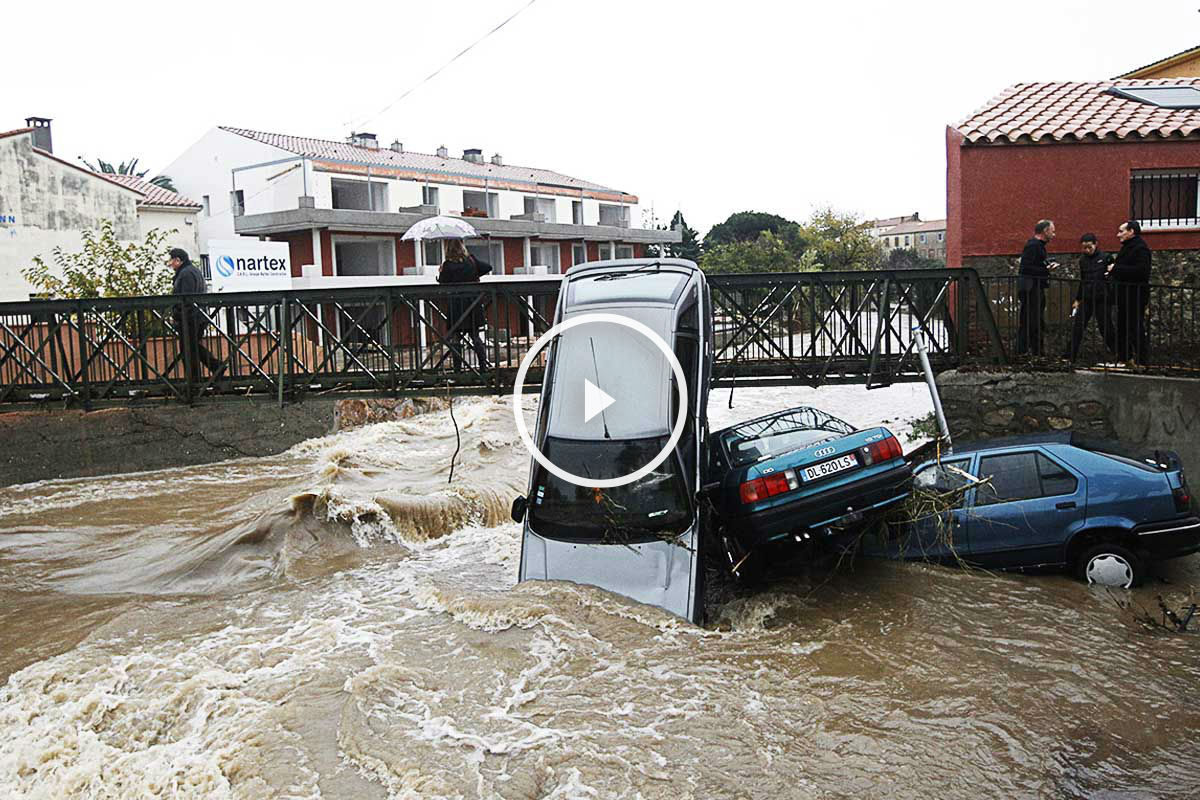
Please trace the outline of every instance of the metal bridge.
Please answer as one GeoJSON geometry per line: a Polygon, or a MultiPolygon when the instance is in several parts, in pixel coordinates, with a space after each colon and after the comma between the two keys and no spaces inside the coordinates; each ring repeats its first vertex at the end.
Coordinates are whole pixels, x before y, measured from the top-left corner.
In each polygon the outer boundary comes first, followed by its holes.
{"type": "MultiPolygon", "coordinates": [[[[256,395],[288,403],[316,393],[360,393],[387,396],[441,392],[488,394],[510,391],[520,362],[534,340],[550,327],[562,277],[505,276],[467,287],[417,283],[331,290],[0,303],[0,405],[52,401],[89,408],[157,397],[189,402],[199,398],[256,395]],[[481,366],[473,349],[451,332],[462,320],[449,319],[450,298],[461,295],[486,315],[483,343],[489,364],[481,366]],[[198,330],[220,369],[187,368],[180,346],[198,330]]],[[[975,364],[1006,364],[1015,336],[1015,285],[1008,279],[982,279],[970,269],[897,271],[783,273],[710,276],[714,316],[714,386],[864,383],[869,387],[921,379],[915,332],[924,333],[935,371],[975,364]]],[[[1190,354],[1177,366],[1200,368],[1195,290],[1191,294],[1167,297],[1178,345],[1190,354]]],[[[1052,304],[1048,337],[1061,342],[1063,325],[1052,304]]],[[[527,374],[531,386],[541,382],[540,361],[527,374]]]]}

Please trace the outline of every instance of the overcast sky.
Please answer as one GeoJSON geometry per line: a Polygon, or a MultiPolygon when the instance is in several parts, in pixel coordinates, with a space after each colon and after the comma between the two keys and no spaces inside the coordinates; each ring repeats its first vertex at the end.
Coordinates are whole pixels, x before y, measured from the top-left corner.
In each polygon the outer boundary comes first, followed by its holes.
{"type": "Polygon", "coordinates": [[[120,161],[137,155],[153,175],[212,127],[220,124],[332,139],[347,136],[352,128],[375,132],[383,145],[399,138],[407,149],[430,153],[444,143],[455,156],[471,146],[502,153],[507,163],[548,168],[635,193],[665,221],[678,207],[701,233],[736,210],[762,210],[801,220],[822,204],[868,217],[918,212],[926,219],[942,217],[945,209],[945,126],[968,115],[1009,84],[1024,80],[1102,80],[1200,44],[1200,2],[1054,2],[704,2],[700,0],[537,0],[506,26],[382,115],[379,111],[529,0],[464,0],[266,4],[208,0],[202,3],[96,3],[61,13],[39,3],[7,3],[2,14],[6,74],[0,98],[0,131],[22,126],[27,115],[52,117],[55,155],[120,161]]]}

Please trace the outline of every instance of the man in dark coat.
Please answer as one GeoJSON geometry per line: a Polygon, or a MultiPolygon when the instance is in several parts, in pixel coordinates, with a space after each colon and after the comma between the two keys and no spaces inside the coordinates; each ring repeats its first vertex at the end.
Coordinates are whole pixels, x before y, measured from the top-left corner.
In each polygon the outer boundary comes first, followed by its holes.
{"type": "Polygon", "coordinates": [[[1145,314],[1149,299],[1149,287],[1152,265],[1151,250],[1142,238],[1140,224],[1135,220],[1128,220],[1119,227],[1117,234],[1121,247],[1109,272],[1116,294],[1116,346],[1118,359],[1130,366],[1147,363],[1147,340],[1145,328],[1145,314]]]}
{"type": "Polygon", "coordinates": [[[1020,303],[1018,336],[1016,353],[1020,355],[1028,353],[1038,356],[1042,355],[1042,335],[1045,303],[1045,294],[1049,281],[1050,270],[1057,268],[1058,264],[1049,260],[1045,245],[1055,237],[1055,227],[1053,221],[1044,218],[1035,224],[1033,237],[1028,240],[1021,255],[1018,282],[1018,298],[1020,303]]]}
{"type": "MultiPolygon", "coordinates": [[[[483,371],[489,369],[485,348],[478,331],[486,322],[481,298],[477,295],[465,294],[451,297],[448,306],[448,337],[455,371],[462,371],[463,357],[461,346],[461,338],[466,335],[478,359],[479,370],[483,371]]],[[[448,240],[446,248],[446,259],[441,266],[437,279],[440,284],[452,284],[479,283],[482,276],[492,272],[491,265],[476,259],[468,252],[464,244],[458,240],[448,240]]]]}
{"type": "Polygon", "coordinates": [[[1080,282],[1072,306],[1072,314],[1074,319],[1071,342],[1068,358],[1073,362],[1078,356],[1087,323],[1094,315],[1106,348],[1111,352],[1115,350],[1114,333],[1111,317],[1111,302],[1107,277],[1110,256],[1098,247],[1097,238],[1094,233],[1086,233],[1081,238],[1081,253],[1079,259],[1080,282]]]}
{"type": "MultiPolygon", "coordinates": [[[[201,362],[215,375],[224,370],[224,364],[204,346],[202,339],[208,324],[201,310],[189,305],[186,314],[187,325],[185,327],[182,306],[176,306],[174,312],[175,323],[180,337],[181,349],[189,381],[193,386],[200,383],[199,366],[201,362]]],[[[183,249],[174,248],[169,251],[168,265],[175,271],[172,290],[173,295],[194,295],[206,293],[206,285],[203,276],[183,249]]]]}

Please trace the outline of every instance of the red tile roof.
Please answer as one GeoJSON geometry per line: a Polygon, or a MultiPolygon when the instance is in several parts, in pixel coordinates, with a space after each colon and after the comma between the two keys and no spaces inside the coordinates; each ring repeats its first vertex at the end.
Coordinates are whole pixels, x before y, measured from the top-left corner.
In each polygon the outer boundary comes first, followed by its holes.
{"type": "Polygon", "coordinates": [[[5,138],[14,135],[31,132],[34,129],[30,127],[26,127],[24,128],[20,128],[0,133],[0,138],[5,138]]]}
{"type": "Polygon", "coordinates": [[[940,220],[922,221],[909,221],[890,228],[884,232],[884,235],[908,234],[943,231],[947,228],[945,218],[940,220]]]}
{"type": "Polygon", "coordinates": [[[160,206],[178,208],[202,209],[201,205],[179,194],[155,185],[149,182],[134,176],[105,173],[96,173],[101,177],[135,191],[142,195],[144,199],[138,205],[160,206]]]}
{"type": "Polygon", "coordinates": [[[461,175],[611,193],[624,193],[615,189],[568,176],[551,170],[510,165],[496,165],[489,162],[478,163],[461,159],[406,151],[398,152],[385,147],[374,148],[351,144],[346,142],[302,137],[221,126],[221,129],[298,154],[311,157],[349,161],[430,172],[452,173],[461,175]]]}
{"type": "Polygon", "coordinates": [[[1082,141],[1170,138],[1200,138],[1200,109],[1167,109],[1110,94],[1112,87],[1187,86],[1200,87],[1200,78],[1176,78],[1172,79],[1023,83],[1010,87],[977,111],[954,127],[971,144],[1031,142],[1082,141]]]}

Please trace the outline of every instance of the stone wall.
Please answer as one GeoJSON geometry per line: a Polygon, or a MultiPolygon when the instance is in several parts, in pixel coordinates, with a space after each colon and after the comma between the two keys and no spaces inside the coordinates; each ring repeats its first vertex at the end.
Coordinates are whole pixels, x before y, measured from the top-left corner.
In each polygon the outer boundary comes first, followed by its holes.
{"type": "Polygon", "coordinates": [[[147,402],[133,406],[86,411],[48,408],[0,413],[0,486],[50,479],[86,477],[196,465],[243,457],[267,457],[278,454],[303,441],[361,425],[400,419],[444,409],[448,404],[444,397],[423,398],[314,398],[281,407],[266,398],[224,399],[198,403],[193,406],[147,402]]]}
{"type": "Polygon", "coordinates": [[[952,436],[957,440],[980,439],[1019,434],[1052,431],[1079,431],[1148,447],[1174,450],[1200,475],[1200,380],[1116,373],[1082,372],[1041,373],[1021,372],[968,372],[948,371],[938,377],[939,389],[952,436]]]}

